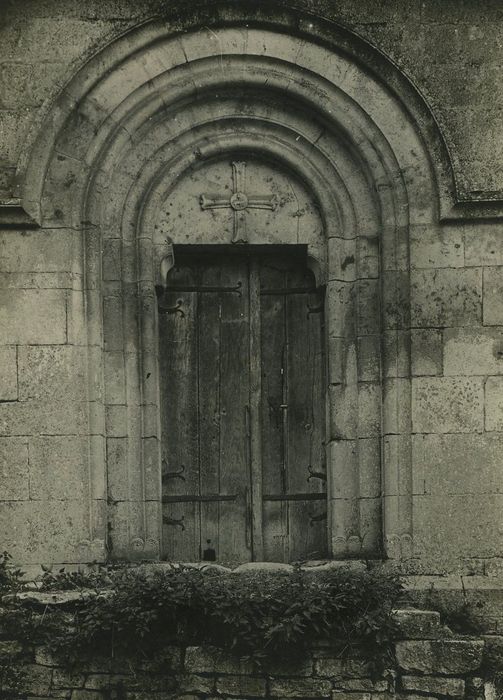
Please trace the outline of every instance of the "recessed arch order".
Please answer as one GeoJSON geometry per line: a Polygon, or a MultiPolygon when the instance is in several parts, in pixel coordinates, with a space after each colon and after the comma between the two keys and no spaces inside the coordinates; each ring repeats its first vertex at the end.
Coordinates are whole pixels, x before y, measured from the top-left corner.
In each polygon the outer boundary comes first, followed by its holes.
{"type": "MultiPolygon", "coordinates": [[[[156,557],[160,547],[160,467],[155,285],[159,282],[159,259],[163,256],[161,213],[186,176],[220,159],[250,157],[296,180],[309,192],[321,222],[323,246],[311,239],[308,226],[298,228],[298,242],[311,247],[327,291],[326,325],[330,358],[327,388],[327,427],[329,541],[332,555],[411,557],[413,538],[410,438],[410,345],[403,341],[409,327],[409,237],[411,228],[437,223],[442,209],[452,205],[447,170],[437,156],[443,142],[426,118],[421,128],[412,108],[421,102],[417,94],[408,105],[397,94],[398,79],[391,65],[378,77],[382,56],[370,66],[370,46],[358,59],[347,48],[362,44],[341,29],[307,16],[275,9],[265,22],[251,22],[237,9],[214,8],[208,17],[175,22],[153,19],[106,46],[80,69],[48,112],[35,143],[28,150],[19,175],[23,205],[43,228],[69,228],[82,230],[84,291],[75,291],[73,322],[85,328],[80,341],[88,347],[89,461],[89,538],[80,543],[84,558],[105,557],[107,499],[112,502],[112,543],[118,556],[156,557]],[[111,460],[106,440],[124,440],[120,459],[111,460]],[[105,490],[107,481],[122,484],[120,497],[105,490]]],[[[195,232],[194,242],[205,243],[204,234],[195,232]]]]}

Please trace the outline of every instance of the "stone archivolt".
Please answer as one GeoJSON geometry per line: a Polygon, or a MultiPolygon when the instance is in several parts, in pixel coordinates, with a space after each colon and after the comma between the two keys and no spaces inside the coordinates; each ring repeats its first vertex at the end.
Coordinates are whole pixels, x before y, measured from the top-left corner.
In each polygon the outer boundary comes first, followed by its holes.
{"type": "Polygon", "coordinates": [[[433,167],[416,122],[402,102],[364,66],[324,40],[322,28],[306,23],[296,30],[289,17],[278,14],[276,27],[233,26],[240,18],[216,13],[207,28],[189,27],[182,33],[157,20],[129,33],[89,61],[64,90],[48,116],[24,174],[23,203],[44,228],[82,229],[84,293],[75,290],[72,337],[88,348],[89,456],[89,534],[81,544],[79,559],[104,557],[108,500],[111,505],[113,547],[117,556],[158,556],[160,524],[160,472],[156,306],[155,286],[160,280],[160,263],[168,251],[168,237],[176,243],[230,243],[219,231],[231,222],[232,211],[210,213],[200,208],[200,195],[209,192],[205,184],[236,161],[246,161],[254,174],[253,191],[278,195],[279,208],[260,212],[262,222],[250,228],[250,244],[306,244],[320,284],[326,285],[326,321],[330,366],[327,390],[330,546],[333,556],[379,555],[382,536],[389,557],[410,557],[412,538],[409,344],[402,342],[409,324],[408,236],[411,228],[436,221],[444,201],[437,196],[433,167]],[[298,207],[284,195],[290,186],[304,204],[298,207]],[[170,206],[179,214],[174,225],[167,215],[170,206]]]}

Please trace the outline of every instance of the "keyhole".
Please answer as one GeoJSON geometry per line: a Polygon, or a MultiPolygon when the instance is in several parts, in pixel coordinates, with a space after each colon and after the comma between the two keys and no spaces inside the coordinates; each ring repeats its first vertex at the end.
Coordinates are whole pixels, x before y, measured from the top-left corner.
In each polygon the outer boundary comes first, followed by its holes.
{"type": "Polygon", "coordinates": [[[211,544],[211,540],[209,539],[206,541],[208,546],[203,552],[203,561],[215,561],[216,559],[216,553],[215,549],[210,546],[211,544]]]}

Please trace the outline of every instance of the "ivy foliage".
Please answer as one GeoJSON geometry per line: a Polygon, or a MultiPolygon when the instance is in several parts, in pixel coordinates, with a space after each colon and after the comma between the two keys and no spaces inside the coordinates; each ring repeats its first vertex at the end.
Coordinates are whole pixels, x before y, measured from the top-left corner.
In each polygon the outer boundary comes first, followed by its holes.
{"type": "MultiPolygon", "coordinates": [[[[212,645],[249,659],[259,664],[266,660],[293,659],[313,643],[328,639],[343,654],[357,653],[376,663],[388,660],[395,628],[391,612],[403,590],[399,578],[378,568],[362,572],[339,569],[313,573],[296,567],[292,573],[260,571],[234,574],[184,567],[161,568],[144,566],[124,568],[104,574],[95,597],[81,604],[73,614],[72,620],[57,631],[52,627],[47,643],[67,658],[79,658],[90,653],[135,658],[148,657],[166,645],[212,645]]],[[[62,584],[69,589],[76,583],[77,577],[61,573],[62,584]]],[[[45,577],[47,588],[56,589],[58,576],[45,577]]],[[[98,582],[94,574],[93,585],[98,582]]]]}

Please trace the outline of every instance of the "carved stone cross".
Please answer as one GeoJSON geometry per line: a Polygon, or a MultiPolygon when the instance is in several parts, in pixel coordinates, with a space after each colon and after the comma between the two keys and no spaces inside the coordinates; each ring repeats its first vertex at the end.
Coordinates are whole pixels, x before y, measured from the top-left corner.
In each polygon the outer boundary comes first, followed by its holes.
{"type": "Polygon", "coordinates": [[[203,210],[222,208],[232,208],[234,216],[233,243],[243,243],[247,242],[245,213],[246,209],[265,209],[274,211],[277,207],[279,202],[277,195],[247,195],[245,190],[246,188],[245,178],[246,162],[232,162],[233,176],[233,192],[229,198],[205,194],[200,195],[200,205],[203,210]]]}

